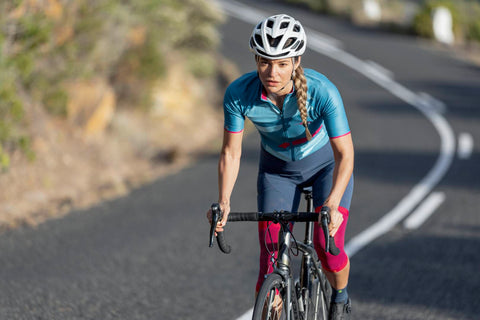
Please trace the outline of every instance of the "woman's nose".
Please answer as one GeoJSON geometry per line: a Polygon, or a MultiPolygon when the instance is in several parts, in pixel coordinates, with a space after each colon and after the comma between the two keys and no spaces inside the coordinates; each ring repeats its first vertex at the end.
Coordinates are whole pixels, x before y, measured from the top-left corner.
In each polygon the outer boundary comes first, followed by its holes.
{"type": "Polygon", "coordinates": [[[271,66],[270,66],[268,70],[268,74],[271,76],[274,76],[277,72],[277,68],[273,65],[271,66]]]}

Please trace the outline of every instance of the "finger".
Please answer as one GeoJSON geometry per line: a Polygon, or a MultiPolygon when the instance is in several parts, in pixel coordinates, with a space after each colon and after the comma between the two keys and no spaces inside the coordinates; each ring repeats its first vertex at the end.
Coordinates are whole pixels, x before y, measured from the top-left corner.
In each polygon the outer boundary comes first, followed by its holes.
{"type": "Polygon", "coordinates": [[[338,227],[334,229],[329,232],[330,236],[334,237],[337,232],[339,228],[338,227]]]}
{"type": "Polygon", "coordinates": [[[344,220],[343,216],[340,214],[336,215],[335,214],[335,218],[332,221],[332,225],[330,229],[329,227],[329,232],[332,237],[336,234],[344,220]]]}
{"type": "Polygon", "coordinates": [[[330,236],[334,236],[338,230],[340,225],[336,220],[335,222],[331,221],[333,222],[331,228],[329,228],[329,232],[330,236]]]}
{"type": "Polygon", "coordinates": [[[222,227],[226,225],[228,220],[228,215],[225,214],[221,221],[221,225],[222,227]]]}
{"type": "Polygon", "coordinates": [[[332,219],[332,221],[330,222],[328,230],[329,230],[329,233],[332,237],[336,233],[339,228],[342,222],[336,219],[332,219]]]}
{"type": "Polygon", "coordinates": [[[343,221],[344,220],[343,215],[339,214],[337,214],[333,217],[332,221],[333,221],[335,226],[340,226],[343,221]]]}

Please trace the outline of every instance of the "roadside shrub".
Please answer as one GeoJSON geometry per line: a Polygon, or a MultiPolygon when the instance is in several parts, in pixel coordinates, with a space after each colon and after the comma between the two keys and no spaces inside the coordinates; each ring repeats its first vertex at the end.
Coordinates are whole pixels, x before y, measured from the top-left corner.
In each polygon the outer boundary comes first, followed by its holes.
{"type": "Polygon", "coordinates": [[[459,0],[455,1],[443,0],[431,0],[426,2],[416,16],[414,22],[414,29],[416,33],[421,36],[431,38],[433,37],[432,20],[432,13],[435,8],[441,6],[446,7],[452,13],[453,23],[453,30],[458,42],[471,41],[480,42],[480,3],[477,1],[459,0]]]}
{"type": "Polygon", "coordinates": [[[480,42],[480,19],[479,19],[472,22],[471,23],[469,27],[468,38],[468,39],[473,41],[480,42]]]}
{"type": "Polygon", "coordinates": [[[297,5],[304,5],[313,10],[317,12],[327,12],[328,10],[328,5],[327,0],[285,0],[285,2],[297,5]]]}
{"type": "Polygon", "coordinates": [[[467,10],[467,21],[468,27],[467,36],[467,40],[471,41],[480,42],[480,2],[476,1],[472,2],[471,2],[469,7],[467,10]]]}
{"type": "Polygon", "coordinates": [[[0,59],[0,68],[2,71],[0,74],[0,168],[3,172],[10,164],[10,160],[9,153],[16,149],[23,150],[29,159],[33,159],[33,155],[30,148],[29,139],[22,131],[24,115],[23,104],[16,91],[14,83],[14,78],[12,75],[12,70],[0,59]]]}
{"type": "Polygon", "coordinates": [[[458,36],[461,32],[460,15],[455,5],[452,1],[448,0],[429,0],[424,4],[416,15],[413,22],[413,28],[414,32],[420,36],[428,38],[433,38],[434,36],[432,22],[432,14],[435,8],[442,7],[448,8],[452,15],[453,31],[458,36]]]}

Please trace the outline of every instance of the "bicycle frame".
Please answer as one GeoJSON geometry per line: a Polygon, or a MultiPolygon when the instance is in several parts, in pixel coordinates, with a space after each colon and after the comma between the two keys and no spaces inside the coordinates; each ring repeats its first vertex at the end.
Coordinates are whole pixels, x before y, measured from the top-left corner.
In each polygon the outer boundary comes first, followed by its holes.
{"type": "MultiPolygon", "coordinates": [[[[293,313],[295,318],[311,318],[309,312],[314,312],[315,319],[318,314],[319,299],[321,299],[322,313],[323,319],[327,319],[329,304],[328,298],[329,286],[324,274],[317,264],[318,256],[313,244],[313,228],[320,217],[320,223],[325,239],[325,251],[337,256],[340,251],[336,246],[334,239],[328,232],[328,225],[330,221],[330,209],[324,206],[318,215],[313,209],[313,199],[311,190],[303,189],[307,203],[307,212],[294,212],[277,211],[268,213],[256,212],[231,212],[227,221],[270,221],[279,222],[281,226],[279,237],[279,248],[273,274],[283,282],[283,287],[287,288],[284,299],[284,310],[286,314],[285,319],[290,320],[293,313]],[[290,251],[292,247],[292,242],[295,242],[295,246],[302,254],[302,261],[299,282],[294,283],[291,268],[291,262],[290,251]],[[305,238],[303,242],[298,242],[294,239],[289,227],[288,221],[301,221],[306,222],[305,231],[305,238]],[[309,305],[312,298],[317,299],[314,301],[315,311],[309,305]],[[317,290],[311,293],[312,288],[317,290]],[[303,298],[307,299],[304,304],[303,298]]],[[[211,222],[209,242],[211,248],[215,237],[215,226],[222,216],[221,208],[217,202],[211,205],[211,222]]],[[[222,232],[216,232],[219,249],[226,254],[231,253],[231,248],[227,243],[222,232]]],[[[258,310],[255,305],[254,312],[258,310]]]]}
{"type": "MultiPolygon", "coordinates": [[[[292,290],[287,290],[285,314],[286,314],[286,320],[291,320],[291,309],[295,306],[301,309],[295,312],[305,312],[303,305],[303,301],[298,301],[296,294],[292,300],[292,292],[295,287],[293,281],[291,269],[291,264],[290,249],[293,242],[291,233],[286,224],[282,224],[281,230],[279,236],[279,248],[277,262],[272,273],[278,273],[292,290]]],[[[316,278],[320,280],[322,272],[315,261],[318,261],[318,257],[313,245],[313,230],[314,222],[306,222],[305,231],[305,237],[304,242],[296,242],[297,249],[302,252],[302,263],[300,271],[300,288],[312,288],[310,275],[313,272],[316,278]]],[[[311,191],[304,191],[307,202],[307,212],[313,212],[313,201],[311,191]]],[[[320,282],[322,296],[326,291],[326,289],[321,281],[320,282]]],[[[322,310],[324,319],[325,319],[328,312],[325,308],[322,310]]],[[[315,309],[315,314],[319,311],[315,309]]],[[[308,304],[306,306],[308,311],[308,304]]]]}

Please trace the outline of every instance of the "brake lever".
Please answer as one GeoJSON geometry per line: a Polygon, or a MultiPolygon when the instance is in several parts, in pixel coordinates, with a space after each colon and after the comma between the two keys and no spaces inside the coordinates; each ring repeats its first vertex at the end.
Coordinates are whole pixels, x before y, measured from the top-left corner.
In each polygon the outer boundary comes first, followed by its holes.
{"type": "Polygon", "coordinates": [[[216,226],[222,215],[220,205],[217,203],[213,203],[211,206],[212,217],[211,218],[210,236],[209,239],[209,247],[213,247],[213,243],[215,238],[215,232],[216,226]]]}
{"type": "Polygon", "coordinates": [[[320,214],[321,216],[322,229],[323,229],[325,240],[325,252],[329,252],[333,255],[336,256],[341,252],[338,248],[335,243],[334,237],[330,236],[329,233],[328,226],[330,222],[330,208],[328,207],[322,207],[320,214]]]}
{"type": "Polygon", "coordinates": [[[331,208],[323,206],[320,213],[321,217],[321,222],[324,235],[325,239],[325,252],[328,252],[330,244],[329,241],[330,240],[328,226],[330,222],[330,209],[331,208]]]}

